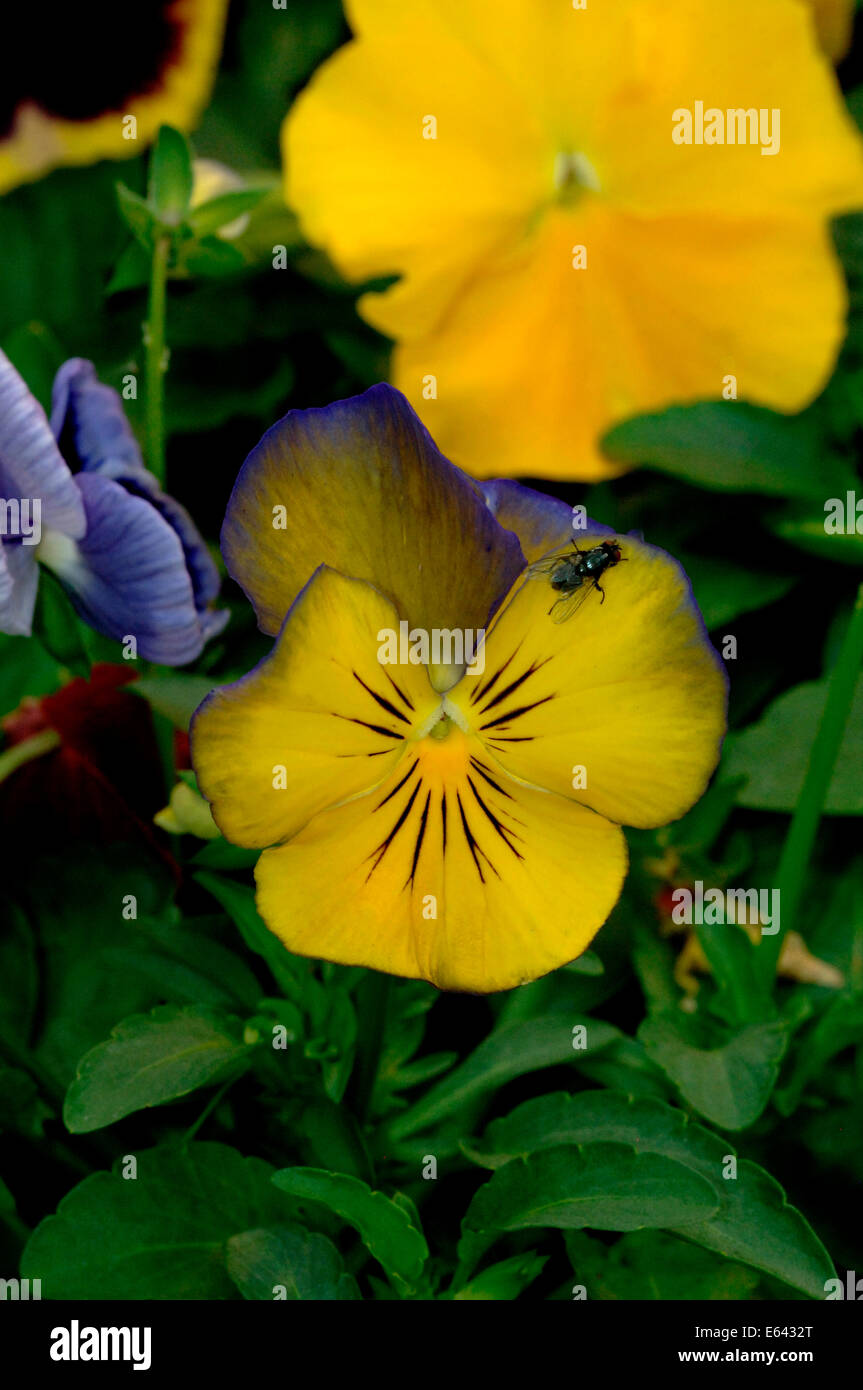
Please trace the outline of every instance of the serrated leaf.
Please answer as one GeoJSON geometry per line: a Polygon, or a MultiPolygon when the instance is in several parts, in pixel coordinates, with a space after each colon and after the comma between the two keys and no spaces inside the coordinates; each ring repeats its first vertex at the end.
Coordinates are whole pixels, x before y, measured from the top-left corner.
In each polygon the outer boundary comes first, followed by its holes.
{"type": "Polygon", "coordinates": [[[541,1227],[568,1229],[589,1228],[628,1231],[649,1227],[670,1227],[704,1222],[717,1213],[720,1201],[713,1185],[693,1169],[663,1154],[641,1151],[626,1143],[602,1141],[581,1146],[568,1144],[540,1150],[525,1158],[515,1159],[498,1170],[473,1198],[464,1221],[466,1229],[482,1232],[541,1227]]]}
{"type": "Polygon", "coordinates": [[[823,1297],[824,1281],[834,1275],[829,1256],[801,1214],[788,1203],[780,1186],[762,1168],[746,1160],[737,1160],[736,1177],[725,1177],[735,1152],[727,1138],[720,1138],[675,1108],[653,1099],[636,1099],[614,1092],[583,1092],[573,1096],[556,1092],[527,1102],[490,1124],[482,1140],[464,1148],[473,1159],[492,1169],[543,1148],[564,1143],[587,1143],[606,1140],[633,1144],[639,1151],[661,1153],[690,1167],[715,1184],[720,1204],[717,1214],[705,1222],[680,1228],[677,1233],[711,1250],[753,1266],[814,1297],[823,1297]]]}
{"type": "Polygon", "coordinates": [[[685,1098],[698,1112],[723,1129],[740,1130],[752,1124],[763,1111],[770,1097],[788,1041],[788,1026],[782,1021],[755,1024],[739,1029],[720,1046],[702,1046],[692,1038],[687,1020],[677,1013],[668,1012],[650,1016],[642,1022],[637,1034],[652,1060],[666,1072],[685,1098]]]}
{"type": "Polygon", "coordinates": [[[354,1301],[361,1297],[354,1278],[345,1272],[340,1252],[325,1236],[294,1226],[246,1231],[230,1238],[226,1247],[226,1271],[247,1300],[275,1300],[354,1301]]]}
{"type": "Polygon", "coordinates": [[[275,1173],[273,1181],[282,1191],[303,1202],[312,1201],[320,1203],[358,1231],[369,1252],[377,1259],[398,1289],[406,1293],[416,1293],[422,1280],[424,1265],[429,1253],[424,1236],[403,1206],[355,1177],[311,1168],[288,1168],[275,1173]]]}
{"type": "Polygon", "coordinates": [[[119,1159],[114,1171],[92,1174],[63,1198],[57,1212],[40,1223],[22,1254],[22,1277],[41,1278],[43,1296],[50,1299],[153,1300],[238,1298],[238,1292],[226,1269],[227,1240],[243,1231],[295,1222],[298,1209],[272,1186],[272,1167],[257,1158],[245,1158],[227,1145],[195,1142],[183,1148],[156,1148],[135,1155],[136,1175],[123,1177],[129,1159],[119,1159]]]}
{"type": "Polygon", "coordinates": [[[238,1021],[201,1006],[162,1005],[147,1015],[132,1016],[115,1026],[109,1039],[88,1052],[78,1064],[77,1075],[68,1090],[64,1106],[64,1120],[71,1133],[83,1133],[104,1127],[137,1110],[181,1097],[203,1086],[216,1084],[251,1063],[253,1051],[242,1042],[238,1021]]]}

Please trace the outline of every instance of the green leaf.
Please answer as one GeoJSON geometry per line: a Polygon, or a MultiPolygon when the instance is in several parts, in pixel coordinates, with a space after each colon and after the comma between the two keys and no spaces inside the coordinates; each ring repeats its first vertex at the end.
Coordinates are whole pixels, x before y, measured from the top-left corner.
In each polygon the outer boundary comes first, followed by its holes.
{"type": "Polygon", "coordinates": [[[130,242],[119,257],[105,291],[106,297],[127,289],[140,288],[148,284],[151,270],[150,256],[138,239],[130,242]]]}
{"type": "Polygon", "coordinates": [[[724,1129],[735,1130],[746,1128],[758,1118],[769,1100],[788,1041],[788,1026],[782,1021],[754,1024],[741,1029],[721,1046],[703,1046],[692,1021],[672,1012],[650,1016],[642,1022],[637,1034],[651,1057],[674,1082],[685,1099],[701,1114],[724,1129]]]}
{"type": "Polygon", "coordinates": [[[150,164],[148,196],[149,203],[161,223],[166,226],[177,227],[181,224],[188,209],[193,187],[193,176],[191,152],[185,136],[171,126],[163,125],[159,130],[151,155],[150,164]]]}
{"type": "MultiPolygon", "coordinates": [[[[855,530],[828,534],[825,528],[825,512],[823,498],[819,504],[790,504],[781,510],[767,515],[766,522],[769,529],[783,540],[810,554],[829,560],[858,567],[863,566],[863,535],[855,530]]],[[[844,507],[844,493],[841,499],[844,507]]]]}
{"type": "Polygon", "coordinates": [[[298,1210],[271,1184],[272,1167],[256,1158],[244,1158],[228,1145],[195,1142],[183,1148],[154,1148],[135,1155],[136,1174],[132,1176],[130,1157],[119,1159],[112,1173],[93,1173],[63,1198],[56,1214],[40,1222],[22,1256],[22,1277],[41,1278],[43,1296],[50,1299],[155,1300],[238,1298],[237,1290],[226,1269],[227,1241],[244,1231],[294,1222],[298,1210]]]}
{"type": "Polygon", "coordinates": [[[215,236],[207,236],[189,246],[183,257],[183,265],[190,275],[215,278],[234,274],[245,267],[245,259],[241,251],[235,246],[215,236]]]}
{"type": "Polygon", "coordinates": [[[718,994],[711,1006],[712,1011],[724,1019],[732,1026],[765,1020],[773,1011],[773,1006],[765,992],[757,971],[755,955],[757,949],[744,929],[731,923],[698,923],[694,930],[718,985],[718,994]]]}
{"type": "Polygon", "coordinates": [[[516,1299],[523,1290],[538,1277],[547,1262],[547,1257],[531,1252],[493,1264],[469,1281],[454,1297],[455,1301],[508,1301],[516,1299]]]}
{"type": "Polygon", "coordinates": [[[824,1067],[834,1056],[852,1046],[858,1046],[863,1038],[863,997],[857,994],[845,993],[833,999],[821,1017],[800,1039],[793,1065],[786,1083],[776,1091],[775,1103],[782,1114],[789,1115],[794,1112],[807,1085],[816,1080],[824,1067]]]}
{"type": "Polygon", "coordinates": [[[37,637],[51,657],[60,665],[67,668],[76,675],[88,678],[90,673],[90,662],[79,626],[79,621],[72,605],[58,581],[51,572],[41,567],[33,625],[33,635],[37,637]]]}
{"type": "Polygon", "coordinates": [[[192,716],[198,707],[214,688],[214,682],[207,676],[172,672],[168,674],[149,674],[137,680],[132,688],[135,693],[145,698],[155,710],[184,732],[188,730],[192,716]]]}
{"type": "Polygon", "coordinates": [[[466,1061],[406,1112],[391,1124],[389,1132],[394,1139],[401,1139],[441,1122],[479,1097],[490,1097],[496,1089],[518,1076],[548,1066],[580,1061],[592,1057],[620,1036],[620,1030],[602,1021],[557,1013],[538,1018],[519,1021],[496,1029],[480,1044],[466,1061]],[[579,1025],[586,1029],[587,1048],[575,1051],[573,1033],[579,1025]]]}
{"type": "Polygon", "coordinates": [[[637,1099],[613,1092],[582,1092],[573,1096],[559,1092],[530,1100],[490,1124],[482,1140],[464,1148],[474,1160],[492,1169],[550,1146],[608,1141],[631,1144],[640,1151],[662,1154],[692,1168],[716,1186],[719,1203],[718,1214],[703,1223],[684,1226],[676,1233],[725,1256],[753,1266],[816,1298],[823,1297],[824,1281],[834,1276],[830,1258],[800,1213],[788,1204],[782,1189],[762,1168],[746,1160],[736,1160],[736,1177],[726,1176],[735,1151],[731,1144],[692,1120],[680,1110],[653,1099],[637,1099]]]}
{"type": "MultiPolygon", "coordinates": [[[[760,722],[726,738],[722,777],[744,777],[737,798],[739,804],[754,809],[787,812],[795,808],[801,793],[810,751],[823,715],[827,699],[828,682],[820,681],[800,685],[782,695],[771,704],[760,722]]],[[[863,815],[863,778],[859,775],[863,761],[863,680],[863,676],[857,682],[852,706],[824,806],[825,813],[837,815],[863,815]]]]}
{"type": "Polygon", "coordinates": [[[230,1238],[227,1244],[227,1272],[245,1298],[252,1300],[272,1300],[276,1298],[292,1300],[339,1301],[358,1300],[360,1296],[355,1280],[345,1272],[341,1256],[335,1246],[323,1235],[306,1231],[298,1227],[283,1226],[274,1228],[246,1231],[230,1238]]]}
{"type": "Polygon", "coordinates": [[[272,1181],[283,1191],[300,1200],[320,1203],[358,1231],[369,1252],[377,1259],[400,1292],[415,1293],[421,1284],[428,1248],[417,1222],[397,1199],[391,1199],[354,1177],[311,1168],[287,1168],[276,1173],[272,1181]]]}
{"type": "Polygon", "coordinates": [[[854,485],[854,472],[849,462],[829,450],[816,411],[790,418],[739,401],[696,403],[633,419],[613,428],[603,441],[603,449],[613,461],[632,465],[646,464],[703,488],[824,499],[825,495],[837,495],[854,485]]]}
{"type": "Polygon", "coordinates": [[[758,571],[735,563],[726,558],[718,559],[714,557],[695,553],[681,553],[678,549],[677,556],[691,582],[694,594],[707,628],[712,631],[745,613],[766,607],[785,595],[793,587],[795,580],[792,575],[758,571]]]}
{"type": "Polygon", "coordinates": [[[476,1194],[465,1217],[465,1228],[476,1231],[515,1230],[529,1227],[584,1228],[628,1231],[648,1226],[665,1227],[696,1224],[707,1220],[718,1211],[718,1196],[712,1184],[693,1169],[662,1154],[641,1151],[619,1142],[592,1142],[584,1146],[568,1145],[546,1148],[524,1158],[515,1159],[497,1171],[476,1194]]]}
{"type": "Polygon", "coordinates": [[[193,876],[221,905],[236,926],[249,949],[262,957],[270,968],[274,978],[287,997],[294,1000],[302,996],[303,984],[309,975],[309,962],[288,952],[279,939],[268,929],[256,910],[254,890],[232,880],[210,872],[199,872],[193,876]]]}
{"type": "Polygon", "coordinates": [[[634,1301],[651,1300],[667,1301],[744,1300],[752,1299],[759,1282],[759,1276],[744,1265],[723,1259],[714,1253],[657,1230],[644,1230],[625,1234],[611,1248],[581,1232],[565,1232],[564,1240],[576,1280],[585,1285],[589,1299],[634,1301]]]}
{"type": "Polygon", "coordinates": [[[77,1076],[69,1088],[64,1105],[64,1121],[72,1133],[83,1133],[104,1127],[133,1112],[186,1095],[203,1086],[214,1085],[250,1065],[254,1052],[241,1041],[239,1021],[200,1006],[162,1005],[147,1015],[132,1016],[114,1027],[109,1039],[86,1054],[78,1065],[77,1076]]]}
{"type": "Polygon", "coordinates": [[[139,245],[144,251],[150,252],[158,227],[158,222],[148,202],[119,181],[115,186],[120,214],[139,245]]]}
{"type": "Polygon", "coordinates": [[[225,193],[197,206],[190,211],[187,220],[195,236],[199,238],[211,235],[255,208],[270,191],[265,188],[249,188],[225,193]]]}

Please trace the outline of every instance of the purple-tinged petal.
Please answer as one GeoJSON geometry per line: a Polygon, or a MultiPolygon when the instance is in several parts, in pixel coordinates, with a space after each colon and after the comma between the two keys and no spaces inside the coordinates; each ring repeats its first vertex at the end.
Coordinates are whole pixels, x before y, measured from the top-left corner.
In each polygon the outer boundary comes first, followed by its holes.
{"type": "MultiPolygon", "coordinates": [[[[53,384],[51,425],[71,465],[83,472],[110,478],[123,485],[130,493],[148,500],[176,531],[183,546],[198,609],[203,614],[218,594],[220,586],[219,572],[191,516],[179,502],[162,492],[155,476],[145,467],[139,445],[130,427],[118,392],[98,380],[93,364],[85,359],[73,358],[64,363],[57,373],[53,384]]],[[[208,615],[208,626],[220,630],[227,618],[220,615],[208,615]]]]}
{"type": "Polygon", "coordinates": [[[61,455],[44,411],[6,355],[0,352],[0,475],[6,496],[41,500],[43,526],[77,539],[83,536],[86,524],[81,496],[61,455]]]}
{"type": "Polygon", "coordinates": [[[582,527],[573,527],[574,514],[572,507],[564,501],[507,479],[497,479],[477,483],[490,510],[501,526],[516,533],[528,562],[532,563],[550,551],[563,546],[572,541],[578,545],[589,537],[614,534],[611,528],[587,519],[582,527]]]}
{"type": "Polygon", "coordinates": [[[70,466],[85,471],[107,471],[110,476],[119,477],[120,472],[138,474],[146,472],[139,446],[126,417],[120,397],[114,389],[99,381],[92,363],[86,359],[71,358],[62,365],[55,376],[52,392],[51,428],[70,466]]]}
{"type": "Polygon", "coordinates": [[[38,584],[38,567],[35,548],[18,544],[0,545],[0,631],[9,635],[30,636],[38,584]]]}
{"type": "Polygon", "coordinates": [[[76,479],[86,511],[87,531],[83,540],[74,542],[52,536],[44,536],[39,558],[62,579],[78,612],[93,628],[118,641],[133,634],[140,657],[167,665],[182,665],[194,659],[203,647],[203,634],[180,541],[173,529],[146,500],[131,495],[112,480],[83,472],[76,479]]]}
{"type": "Polygon", "coordinates": [[[395,603],[401,615],[425,630],[482,627],[525,564],[516,537],[497,524],[473,483],[443,456],[404,397],[388,385],[378,385],[359,396],[318,409],[292,411],[267,432],[245,462],[232,494],[222,532],[222,550],[228,569],[252,601],[263,632],[277,633],[294,599],[321,563],[349,577],[370,581],[395,603]]]}

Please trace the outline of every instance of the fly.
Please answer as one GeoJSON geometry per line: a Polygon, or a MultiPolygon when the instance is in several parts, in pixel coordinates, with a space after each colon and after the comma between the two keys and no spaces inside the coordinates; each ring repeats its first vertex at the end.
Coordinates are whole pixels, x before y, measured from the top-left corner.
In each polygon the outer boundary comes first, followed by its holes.
{"type": "Polygon", "coordinates": [[[581,550],[573,541],[572,550],[560,551],[531,565],[527,572],[528,578],[549,578],[552,590],[558,595],[548,612],[555,623],[562,623],[576,612],[591,592],[598,591],[601,596],[600,603],[604,602],[605,592],[600,582],[608,571],[624,559],[617,539],[603,542],[587,550],[581,550]]]}

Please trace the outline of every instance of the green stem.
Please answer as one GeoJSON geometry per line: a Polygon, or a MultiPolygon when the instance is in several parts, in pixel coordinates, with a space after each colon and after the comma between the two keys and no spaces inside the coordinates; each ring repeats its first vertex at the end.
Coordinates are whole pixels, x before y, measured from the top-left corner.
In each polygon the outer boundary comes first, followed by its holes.
{"type": "Polygon", "coordinates": [[[28,762],[44,755],[60,746],[60,735],[54,730],[49,728],[41,731],[5,750],[0,756],[0,783],[20,767],[28,762]]]}
{"type": "Polygon", "coordinates": [[[851,709],[863,657],[863,586],[861,584],[836,664],[830,676],[827,698],[821,721],[811,749],[803,786],[783,848],[777,875],[781,913],[781,930],[774,936],[763,936],[757,955],[765,986],[770,984],[775,973],[784,937],[797,920],[808,868],[825,801],[851,709]]]}
{"type": "Polygon", "coordinates": [[[185,1148],[196,1135],[206,1120],[217,1107],[226,1093],[238,1078],[235,1076],[225,1081],[215,1092],[195,1122],[189,1127],[182,1140],[182,1147],[185,1148]]]}
{"type": "Polygon", "coordinates": [[[147,453],[149,466],[161,485],[166,482],[164,412],[164,383],[166,343],[165,339],[167,274],[171,243],[171,237],[163,233],[156,236],[152,253],[149,294],[148,317],[145,332],[146,366],[145,372],[147,453]]]}

